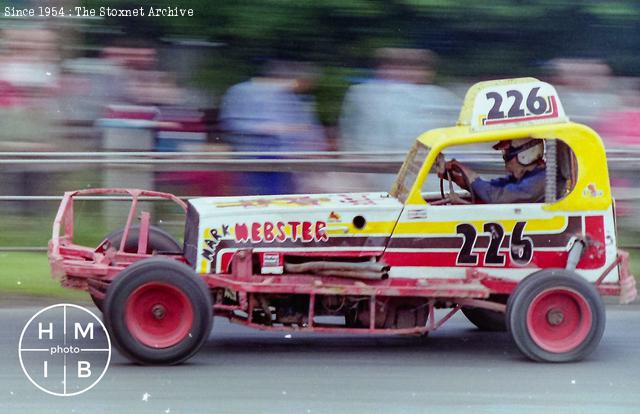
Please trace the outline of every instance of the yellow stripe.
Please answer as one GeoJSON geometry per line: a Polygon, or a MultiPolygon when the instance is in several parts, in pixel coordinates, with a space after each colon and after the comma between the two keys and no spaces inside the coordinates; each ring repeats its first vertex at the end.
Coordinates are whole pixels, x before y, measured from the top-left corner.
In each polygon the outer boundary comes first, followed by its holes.
{"type": "MultiPolygon", "coordinates": [[[[393,234],[455,234],[457,225],[463,222],[471,224],[481,233],[484,226],[487,222],[486,218],[485,220],[434,222],[430,221],[414,222],[403,222],[399,223],[393,234]]],[[[394,228],[395,222],[391,221],[387,222],[367,222],[364,229],[356,229],[352,222],[338,223],[328,223],[326,233],[330,235],[341,235],[345,234],[356,235],[381,234],[390,234],[394,228]]],[[[561,231],[566,227],[567,219],[565,216],[557,216],[547,219],[533,219],[527,220],[527,231],[561,231]]],[[[518,221],[523,221],[520,219],[510,219],[497,221],[507,232],[511,232],[518,221]]],[[[204,238],[210,235],[210,228],[206,228],[203,233],[204,238]]],[[[291,237],[290,227],[286,225],[285,229],[288,237],[291,237]]],[[[231,235],[234,233],[233,228],[229,228],[231,235]]]]}
{"type": "MultiPolygon", "coordinates": [[[[474,226],[478,232],[483,232],[483,227],[487,220],[475,220],[471,221],[461,220],[460,221],[438,222],[423,222],[399,223],[393,234],[456,234],[456,226],[461,223],[468,223],[474,226]]],[[[526,228],[528,232],[534,231],[561,231],[566,227],[567,219],[565,216],[557,216],[547,219],[535,219],[527,220],[526,228]]],[[[523,220],[513,219],[496,221],[503,227],[506,232],[511,232],[517,222],[523,220]]]]}
{"type": "MultiPolygon", "coordinates": [[[[367,222],[363,229],[356,229],[351,222],[343,223],[328,223],[325,232],[330,235],[353,234],[359,235],[376,234],[390,234],[394,228],[395,222],[391,221],[389,222],[367,222]],[[345,229],[349,230],[345,234],[345,229]]],[[[211,228],[205,228],[203,234],[203,239],[211,239],[210,234],[211,228]]],[[[284,229],[288,238],[291,238],[291,228],[287,225],[284,229]]],[[[229,228],[229,235],[233,237],[235,234],[235,229],[233,226],[229,228]]],[[[263,228],[261,225],[260,230],[261,237],[263,234],[263,228]]],[[[249,232],[251,231],[250,225],[248,226],[249,232]]]]}
{"type": "Polygon", "coordinates": [[[356,229],[350,221],[345,223],[328,223],[326,233],[330,235],[351,234],[363,235],[372,234],[390,234],[393,230],[395,222],[367,222],[363,229],[356,229]],[[344,229],[348,229],[347,233],[344,229]]]}
{"type": "MultiPolygon", "coordinates": [[[[394,232],[394,234],[455,234],[457,225],[461,223],[468,223],[474,226],[478,232],[482,232],[487,220],[485,220],[434,222],[430,221],[414,222],[400,222],[394,232]]],[[[330,235],[341,235],[345,234],[356,235],[381,234],[390,234],[394,228],[395,222],[367,222],[364,229],[356,229],[352,222],[340,223],[328,223],[326,233],[330,235]]],[[[561,231],[566,227],[567,219],[565,216],[557,216],[547,219],[533,219],[527,220],[527,231],[561,231]]],[[[510,219],[497,221],[507,232],[511,232],[518,221],[523,221],[520,219],[510,219]]],[[[203,234],[204,239],[210,235],[210,228],[205,228],[203,234]]],[[[285,229],[288,237],[291,237],[291,232],[288,225],[285,229]]],[[[231,235],[234,233],[233,228],[229,228],[231,235]]]]}

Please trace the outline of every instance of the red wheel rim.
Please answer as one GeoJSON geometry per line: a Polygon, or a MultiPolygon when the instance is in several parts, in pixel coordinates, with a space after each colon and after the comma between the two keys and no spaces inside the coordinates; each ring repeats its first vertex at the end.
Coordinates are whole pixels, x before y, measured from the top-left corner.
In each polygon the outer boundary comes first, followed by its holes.
{"type": "Polygon", "coordinates": [[[139,286],[128,298],[125,311],[125,322],[129,331],[140,343],[153,348],[166,348],[177,344],[189,334],[193,323],[193,308],[188,298],[183,291],[169,284],[152,282],[139,286]]]}
{"type": "Polygon", "coordinates": [[[587,337],[592,325],[592,312],[585,298],[577,292],[568,288],[552,288],[543,291],[536,296],[529,307],[527,313],[527,327],[533,341],[544,350],[555,353],[561,353],[570,351],[578,347],[587,337]]]}

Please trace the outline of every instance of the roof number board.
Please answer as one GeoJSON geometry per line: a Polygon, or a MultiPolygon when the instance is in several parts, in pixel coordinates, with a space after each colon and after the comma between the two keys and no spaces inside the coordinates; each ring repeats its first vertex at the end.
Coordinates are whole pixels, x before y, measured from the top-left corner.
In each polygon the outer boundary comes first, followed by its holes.
{"type": "Polygon", "coordinates": [[[473,98],[473,109],[470,121],[471,129],[477,131],[496,128],[517,127],[523,125],[527,125],[566,122],[568,121],[556,90],[549,84],[535,80],[519,83],[487,82],[483,87],[476,90],[475,96],[467,96],[467,99],[473,98]]]}

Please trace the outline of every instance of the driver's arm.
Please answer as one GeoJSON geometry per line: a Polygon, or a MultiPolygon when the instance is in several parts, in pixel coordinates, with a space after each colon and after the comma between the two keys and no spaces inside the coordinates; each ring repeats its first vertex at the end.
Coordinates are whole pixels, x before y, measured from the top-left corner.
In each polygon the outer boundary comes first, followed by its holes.
{"type": "Polygon", "coordinates": [[[471,181],[471,185],[476,196],[484,202],[493,204],[510,203],[536,203],[544,201],[545,179],[544,169],[539,172],[532,174],[524,178],[519,182],[512,179],[500,178],[489,181],[478,179],[471,181]]]}
{"type": "Polygon", "coordinates": [[[446,172],[448,172],[452,180],[460,187],[466,190],[471,190],[468,186],[464,176],[466,176],[468,180],[468,183],[473,183],[475,179],[479,177],[477,173],[457,160],[453,159],[453,160],[447,162],[444,174],[439,177],[442,178],[446,178],[446,172]]]}

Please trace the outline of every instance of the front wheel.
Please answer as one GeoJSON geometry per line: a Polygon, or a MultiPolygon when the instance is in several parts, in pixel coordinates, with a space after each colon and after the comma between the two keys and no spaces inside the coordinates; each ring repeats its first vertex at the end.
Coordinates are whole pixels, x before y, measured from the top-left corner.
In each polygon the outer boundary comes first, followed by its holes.
{"type": "Polygon", "coordinates": [[[561,269],[547,269],[530,275],[517,285],[507,304],[507,327],[520,351],[529,358],[536,361],[551,362],[567,362],[580,360],[592,353],[599,344],[605,328],[605,308],[601,297],[594,286],[578,275],[570,271],[561,269]]]}
{"type": "Polygon", "coordinates": [[[212,304],[209,290],[203,280],[195,274],[191,268],[174,260],[159,258],[151,258],[135,263],[124,270],[115,279],[108,288],[104,303],[104,314],[106,324],[114,343],[123,354],[135,362],[142,364],[178,364],[188,359],[196,353],[208,338],[212,324],[212,304]]]}

